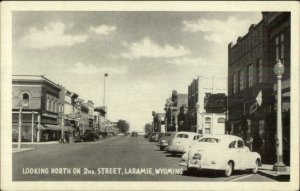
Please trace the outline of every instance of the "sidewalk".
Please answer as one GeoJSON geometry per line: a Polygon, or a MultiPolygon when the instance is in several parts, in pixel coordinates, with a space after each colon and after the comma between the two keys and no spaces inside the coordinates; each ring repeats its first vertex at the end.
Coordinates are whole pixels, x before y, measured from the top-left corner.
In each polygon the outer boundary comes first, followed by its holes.
{"type": "Polygon", "coordinates": [[[259,168],[258,174],[260,174],[269,178],[271,178],[278,181],[289,181],[290,179],[290,168],[288,165],[286,168],[286,172],[281,172],[273,171],[273,165],[267,164],[262,164],[259,168]]]}
{"type": "MultiPolygon", "coordinates": [[[[21,145],[28,145],[43,144],[59,144],[59,141],[49,141],[47,142],[21,142],[21,145]]],[[[18,142],[14,142],[11,144],[15,145],[18,145],[18,142]]]]}
{"type": "Polygon", "coordinates": [[[12,148],[12,152],[14,153],[26,151],[31,150],[36,148],[21,148],[20,150],[17,148],[12,148]]]}

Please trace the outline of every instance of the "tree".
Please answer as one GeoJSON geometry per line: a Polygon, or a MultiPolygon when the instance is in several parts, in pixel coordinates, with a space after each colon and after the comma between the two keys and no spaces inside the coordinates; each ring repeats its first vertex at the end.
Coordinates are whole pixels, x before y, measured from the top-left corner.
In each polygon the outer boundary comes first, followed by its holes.
{"type": "Polygon", "coordinates": [[[130,127],[128,122],[125,120],[121,120],[123,119],[119,120],[118,119],[117,126],[117,127],[121,133],[125,133],[128,132],[130,127]]]}
{"type": "Polygon", "coordinates": [[[151,123],[147,123],[146,125],[145,123],[144,130],[146,134],[147,134],[152,131],[152,127],[151,123]]]}

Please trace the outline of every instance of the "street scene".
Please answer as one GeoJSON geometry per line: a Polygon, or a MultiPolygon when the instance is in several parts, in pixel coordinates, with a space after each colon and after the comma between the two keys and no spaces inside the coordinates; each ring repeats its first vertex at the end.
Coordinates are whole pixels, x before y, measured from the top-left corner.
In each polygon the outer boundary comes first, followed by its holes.
{"type": "Polygon", "coordinates": [[[44,11],[15,11],[13,15],[12,40],[13,49],[12,84],[12,181],[176,181],[265,182],[290,181],[291,151],[291,125],[290,121],[291,101],[291,12],[203,12],[107,11],[44,11]]]}
{"type": "Polygon", "coordinates": [[[37,145],[27,145],[23,148],[34,148],[34,149],[22,152],[15,153],[13,156],[13,175],[16,181],[61,181],[62,179],[66,181],[162,181],[232,181],[273,182],[276,181],[259,174],[252,174],[248,171],[238,171],[230,177],[223,177],[221,173],[202,172],[194,173],[187,173],[185,168],[178,165],[181,156],[174,156],[164,151],[160,151],[155,142],[151,142],[142,135],[138,135],[138,137],[119,135],[117,137],[100,142],[76,143],[68,145],[57,144],[37,145]],[[74,171],[74,168],[81,169],[78,171],[74,171]]]}

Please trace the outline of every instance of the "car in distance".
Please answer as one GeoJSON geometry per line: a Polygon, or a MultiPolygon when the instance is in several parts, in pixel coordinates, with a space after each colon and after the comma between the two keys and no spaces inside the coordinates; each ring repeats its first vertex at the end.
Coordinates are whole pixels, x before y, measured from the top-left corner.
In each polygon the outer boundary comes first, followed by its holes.
{"type": "Polygon", "coordinates": [[[225,177],[229,177],[234,170],[246,170],[248,169],[252,171],[252,173],[257,173],[258,169],[261,164],[261,156],[256,152],[251,152],[248,147],[246,147],[243,140],[239,137],[232,135],[205,135],[187,151],[182,157],[181,161],[179,165],[187,167],[187,171],[191,171],[196,169],[219,170],[223,171],[225,177]]]}
{"type": "Polygon", "coordinates": [[[193,143],[197,141],[197,140],[202,136],[198,134],[193,132],[187,132],[181,131],[183,132],[177,132],[172,138],[169,142],[169,144],[167,148],[167,151],[171,153],[172,155],[181,154],[185,153],[193,143]]]}
{"type": "Polygon", "coordinates": [[[138,137],[138,133],[135,131],[134,130],[131,134],[131,137],[138,137]]]}
{"type": "Polygon", "coordinates": [[[167,148],[168,146],[169,140],[171,140],[175,134],[174,132],[165,132],[167,133],[163,133],[157,144],[157,146],[161,149],[159,150],[163,150],[167,148]]]}

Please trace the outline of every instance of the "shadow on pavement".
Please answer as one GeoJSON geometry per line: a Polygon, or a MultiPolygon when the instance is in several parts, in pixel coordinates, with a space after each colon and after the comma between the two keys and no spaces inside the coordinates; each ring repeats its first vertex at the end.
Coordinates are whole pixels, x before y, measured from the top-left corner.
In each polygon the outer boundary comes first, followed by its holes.
{"type": "MultiPolygon", "coordinates": [[[[190,171],[184,170],[182,175],[185,176],[201,177],[212,178],[219,178],[223,177],[224,179],[223,171],[217,171],[201,170],[194,170],[190,171]]],[[[245,170],[246,171],[234,171],[232,175],[232,176],[236,176],[241,175],[250,174],[250,172],[245,170]]]]}
{"type": "Polygon", "coordinates": [[[166,157],[172,157],[181,158],[183,156],[181,155],[177,155],[167,154],[166,157]]]}

